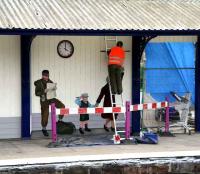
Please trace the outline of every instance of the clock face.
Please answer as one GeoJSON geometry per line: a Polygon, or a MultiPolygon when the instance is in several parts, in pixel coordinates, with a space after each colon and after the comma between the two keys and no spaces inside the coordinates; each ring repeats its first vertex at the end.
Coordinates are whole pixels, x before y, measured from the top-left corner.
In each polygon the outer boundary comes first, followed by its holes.
{"type": "Polygon", "coordinates": [[[59,42],[57,47],[57,51],[59,55],[60,56],[64,58],[68,58],[72,56],[74,52],[74,47],[72,43],[73,42],[71,42],[68,40],[63,40],[59,42]]]}

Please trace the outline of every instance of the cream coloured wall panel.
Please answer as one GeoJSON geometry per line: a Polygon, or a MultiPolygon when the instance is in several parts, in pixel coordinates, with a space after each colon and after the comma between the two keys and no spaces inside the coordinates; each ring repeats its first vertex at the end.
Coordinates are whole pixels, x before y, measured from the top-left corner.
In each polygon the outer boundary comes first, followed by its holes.
{"type": "Polygon", "coordinates": [[[20,63],[20,40],[19,36],[0,36],[0,77],[1,81],[0,86],[0,94],[1,98],[0,103],[0,117],[20,117],[21,115],[21,84],[20,63]]]}

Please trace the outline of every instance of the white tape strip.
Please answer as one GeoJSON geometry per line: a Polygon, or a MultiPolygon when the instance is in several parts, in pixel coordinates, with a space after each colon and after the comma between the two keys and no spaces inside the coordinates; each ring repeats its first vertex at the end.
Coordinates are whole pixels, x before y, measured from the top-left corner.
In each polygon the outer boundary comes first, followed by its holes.
{"type": "Polygon", "coordinates": [[[161,108],[161,102],[158,102],[157,104],[157,108],[161,108]]]}
{"type": "Polygon", "coordinates": [[[56,115],[59,115],[60,113],[60,109],[56,109],[56,115]]]}
{"type": "Polygon", "coordinates": [[[121,113],[125,113],[126,112],[126,108],[125,107],[121,107],[121,113]]]}
{"type": "Polygon", "coordinates": [[[95,114],[95,108],[87,108],[87,113],[90,114],[95,114]]]}
{"type": "Polygon", "coordinates": [[[78,108],[70,108],[69,110],[69,114],[78,114],[78,108]]]}
{"type": "Polygon", "coordinates": [[[104,113],[112,113],[112,107],[104,107],[104,113]]]}
{"type": "Polygon", "coordinates": [[[148,103],[147,105],[147,109],[152,109],[152,103],[148,103]]]}
{"type": "Polygon", "coordinates": [[[133,111],[133,105],[130,105],[130,111],[133,111]]]}
{"type": "Polygon", "coordinates": [[[138,106],[138,110],[143,110],[143,104],[139,104],[138,106]]]}

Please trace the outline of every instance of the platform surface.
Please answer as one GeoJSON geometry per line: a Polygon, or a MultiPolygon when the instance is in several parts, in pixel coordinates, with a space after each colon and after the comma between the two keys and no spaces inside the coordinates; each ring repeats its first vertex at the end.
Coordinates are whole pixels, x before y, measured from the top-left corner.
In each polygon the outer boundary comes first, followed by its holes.
{"type": "Polygon", "coordinates": [[[177,134],[176,137],[159,137],[159,144],[155,145],[144,144],[122,145],[113,145],[85,146],[73,147],[51,148],[47,148],[47,146],[51,140],[46,138],[37,138],[30,140],[0,140],[0,166],[10,165],[27,164],[31,164],[48,163],[77,161],[98,160],[122,159],[141,158],[160,158],[164,157],[195,156],[200,156],[200,134],[194,134],[190,135],[184,134],[177,134]]]}

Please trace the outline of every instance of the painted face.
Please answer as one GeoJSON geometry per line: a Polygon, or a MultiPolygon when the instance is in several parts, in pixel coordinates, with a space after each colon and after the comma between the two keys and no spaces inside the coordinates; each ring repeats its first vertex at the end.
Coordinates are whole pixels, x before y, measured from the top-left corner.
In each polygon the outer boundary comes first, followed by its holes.
{"type": "Polygon", "coordinates": [[[87,102],[88,101],[88,97],[83,97],[82,100],[83,98],[83,102],[87,102]]]}
{"type": "Polygon", "coordinates": [[[43,75],[42,78],[46,81],[48,81],[49,77],[49,75],[43,75]]]}

